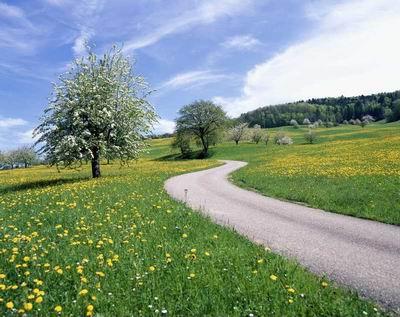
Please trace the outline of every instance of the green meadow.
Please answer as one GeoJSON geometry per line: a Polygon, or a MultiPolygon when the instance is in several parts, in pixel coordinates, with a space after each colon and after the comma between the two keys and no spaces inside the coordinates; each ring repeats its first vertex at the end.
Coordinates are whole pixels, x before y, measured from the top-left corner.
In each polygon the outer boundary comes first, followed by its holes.
{"type": "MultiPolygon", "coordinates": [[[[318,143],[311,145],[302,144],[302,130],[286,129],[294,138],[295,143],[290,146],[265,145],[224,143],[214,148],[212,158],[207,160],[176,160],[170,146],[170,139],[152,141],[147,156],[122,168],[118,163],[103,166],[103,178],[90,179],[90,167],[85,165],[79,170],[62,170],[59,174],[55,168],[39,167],[0,172],[0,315],[55,316],[280,316],[370,316],[385,315],[377,305],[359,298],[356,294],[338,286],[323,277],[317,277],[293,262],[250,242],[233,231],[214,224],[204,216],[171,199],[163,190],[163,184],[170,176],[219,165],[217,159],[235,159],[249,161],[249,166],[231,176],[236,183],[272,196],[304,202],[318,207],[394,223],[399,223],[398,210],[392,209],[399,177],[390,173],[383,175],[384,166],[391,166],[397,174],[399,170],[390,153],[397,151],[399,124],[383,125],[376,124],[363,128],[350,126],[318,130],[318,143]],[[327,158],[323,174],[312,161],[336,151],[338,155],[346,149],[346,155],[360,155],[367,149],[359,166],[351,165],[344,179],[327,158]],[[284,162],[294,156],[299,157],[298,165],[287,167],[284,162]],[[351,188],[353,198],[345,197],[345,189],[351,188]],[[361,175],[353,175],[353,169],[368,171],[361,175]],[[373,160],[380,152],[384,158],[377,161],[373,160]],[[370,207],[379,202],[381,207],[370,207]]],[[[344,165],[335,160],[336,167],[344,165]]]]}

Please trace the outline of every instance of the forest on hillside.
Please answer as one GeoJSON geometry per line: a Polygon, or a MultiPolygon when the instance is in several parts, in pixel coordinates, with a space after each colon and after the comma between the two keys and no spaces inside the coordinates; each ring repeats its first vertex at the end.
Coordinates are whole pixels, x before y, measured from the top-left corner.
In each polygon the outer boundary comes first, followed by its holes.
{"type": "Polygon", "coordinates": [[[240,121],[248,123],[250,127],[257,124],[264,128],[278,127],[288,125],[291,120],[296,120],[299,124],[303,123],[304,119],[308,119],[312,122],[320,120],[324,122],[340,123],[347,121],[359,119],[360,120],[367,115],[371,116],[376,120],[380,120],[385,119],[389,122],[400,120],[400,90],[395,92],[364,95],[353,97],[344,97],[314,98],[310,100],[271,106],[267,106],[242,114],[239,118],[240,121]]]}

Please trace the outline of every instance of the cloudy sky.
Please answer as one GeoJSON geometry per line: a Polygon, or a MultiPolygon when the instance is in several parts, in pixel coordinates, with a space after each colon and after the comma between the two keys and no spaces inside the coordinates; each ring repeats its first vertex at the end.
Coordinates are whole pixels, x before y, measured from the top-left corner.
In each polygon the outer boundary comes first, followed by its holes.
{"type": "Polygon", "coordinates": [[[400,89],[400,42],[398,38],[400,27],[400,0],[392,0],[165,0],[50,0],[8,1],[0,0],[0,150],[32,142],[31,131],[37,124],[51,91],[51,84],[74,58],[83,54],[85,40],[96,45],[96,51],[100,53],[114,44],[123,45],[124,51],[136,60],[136,71],[145,77],[156,92],[150,98],[161,118],[156,132],[170,132],[174,127],[173,122],[180,107],[197,99],[211,99],[222,105],[231,117],[261,106],[315,97],[365,94],[400,89]]]}

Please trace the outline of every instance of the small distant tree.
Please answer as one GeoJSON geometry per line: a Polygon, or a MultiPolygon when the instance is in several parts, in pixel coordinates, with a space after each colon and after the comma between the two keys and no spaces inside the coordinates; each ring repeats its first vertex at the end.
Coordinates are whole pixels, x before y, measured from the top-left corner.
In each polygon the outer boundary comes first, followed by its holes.
{"type": "Polygon", "coordinates": [[[299,126],[298,122],[294,119],[291,119],[290,121],[290,125],[297,129],[299,126]]]}
{"type": "Polygon", "coordinates": [[[281,131],[280,131],[275,134],[274,139],[275,144],[280,145],[289,145],[293,143],[293,140],[283,132],[281,131]]]}
{"type": "Polygon", "coordinates": [[[345,119],[342,123],[342,124],[347,125],[350,123],[346,120],[345,119]]]}
{"type": "Polygon", "coordinates": [[[12,170],[15,166],[17,164],[18,152],[15,150],[10,150],[4,154],[4,163],[10,166],[12,170]]]}
{"type": "Polygon", "coordinates": [[[113,47],[109,52],[101,56],[97,56],[88,48],[87,56],[75,60],[68,72],[60,76],[58,84],[54,85],[53,96],[35,133],[39,138],[37,144],[41,145],[40,152],[46,156],[46,160],[52,165],[59,165],[70,166],[85,160],[91,161],[93,177],[101,177],[100,162],[101,156],[117,158],[123,163],[130,159],[136,159],[145,146],[144,136],[149,134],[157,118],[155,111],[146,99],[149,93],[148,85],[143,78],[134,74],[132,64],[129,58],[124,56],[119,48],[113,47]]]}
{"type": "Polygon", "coordinates": [[[176,121],[176,128],[177,136],[179,135],[194,138],[199,143],[202,148],[201,157],[206,157],[210,146],[215,144],[218,142],[220,133],[224,128],[227,118],[225,113],[222,108],[211,101],[200,100],[183,107],[179,112],[179,117],[176,121]]]}
{"type": "Polygon", "coordinates": [[[311,123],[311,121],[307,118],[306,117],[303,121],[303,125],[310,125],[311,123]]]}
{"type": "Polygon", "coordinates": [[[262,133],[261,126],[257,124],[255,125],[254,125],[252,129],[252,133],[251,137],[253,142],[257,144],[259,143],[262,138],[262,133]]]}
{"type": "Polygon", "coordinates": [[[248,124],[246,123],[239,123],[230,130],[230,139],[234,141],[236,141],[235,142],[237,146],[242,139],[243,139],[248,128],[248,124]]]}
{"type": "Polygon", "coordinates": [[[265,134],[264,132],[263,139],[263,140],[266,146],[268,146],[269,141],[270,139],[270,135],[267,131],[265,134]]]}
{"type": "Polygon", "coordinates": [[[308,132],[304,134],[304,138],[307,143],[312,144],[316,141],[317,137],[316,133],[312,130],[309,130],[308,132]]]}
{"type": "Polygon", "coordinates": [[[366,123],[367,124],[372,122],[375,121],[374,117],[370,115],[366,115],[362,117],[361,121],[365,121],[366,123]]]}
{"type": "Polygon", "coordinates": [[[19,163],[25,164],[24,165],[25,169],[26,168],[34,164],[38,160],[37,155],[34,149],[30,146],[25,146],[18,148],[15,152],[15,160],[19,163]]]}

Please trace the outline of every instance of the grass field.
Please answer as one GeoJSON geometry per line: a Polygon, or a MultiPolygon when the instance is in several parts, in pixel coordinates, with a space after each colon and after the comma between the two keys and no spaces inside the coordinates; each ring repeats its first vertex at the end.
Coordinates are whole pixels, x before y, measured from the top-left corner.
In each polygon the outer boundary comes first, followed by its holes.
{"type": "MultiPolygon", "coordinates": [[[[261,143],[257,145],[245,142],[236,146],[232,143],[224,143],[215,148],[213,158],[243,160],[249,162],[248,166],[234,173],[232,177],[234,182],[241,186],[254,189],[266,195],[304,203],[311,206],[358,217],[371,219],[392,224],[400,225],[400,123],[387,124],[372,124],[363,128],[351,125],[332,128],[320,128],[315,131],[319,137],[316,144],[304,144],[303,136],[307,129],[296,129],[289,127],[281,129],[294,139],[294,144],[289,146],[276,146],[271,139],[267,147],[261,143]]],[[[270,130],[272,136],[278,129],[270,130]]]]}
{"type": "MultiPolygon", "coordinates": [[[[86,166],[80,171],[58,171],[44,167],[0,172],[0,316],[11,316],[25,313],[29,316],[158,316],[162,315],[179,316],[368,316],[384,315],[374,304],[360,299],[355,294],[337,287],[323,278],[316,277],[294,263],[251,243],[229,230],[216,225],[199,214],[172,200],[162,189],[164,181],[172,175],[209,167],[218,163],[214,160],[184,161],[165,161],[156,159],[169,153],[168,140],[153,141],[153,147],[147,158],[122,168],[117,165],[104,166],[102,179],[89,180],[90,171],[86,166]]],[[[255,146],[246,145],[235,148],[224,145],[217,149],[218,156],[230,154],[231,158],[252,160],[250,166],[234,176],[238,182],[245,176],[249,186],[257,185],[254,176],[264,164],[273,164],[274,160],[263,160],[273,148],[264,149],[260,144],[258,154],[240,155],[255,146]]],[[[295,150],[297,146],[277,149],[282,153],[295,150]]],[[[286,176],[277,174],[277,185],[286,176]]],[[[263,178],[270,179],[264,167],[263,178]]]]}

